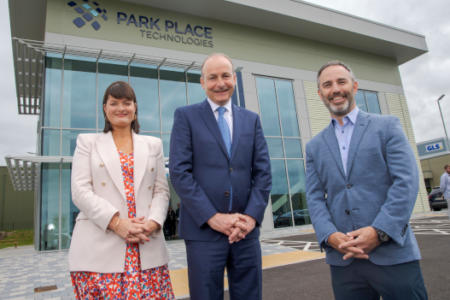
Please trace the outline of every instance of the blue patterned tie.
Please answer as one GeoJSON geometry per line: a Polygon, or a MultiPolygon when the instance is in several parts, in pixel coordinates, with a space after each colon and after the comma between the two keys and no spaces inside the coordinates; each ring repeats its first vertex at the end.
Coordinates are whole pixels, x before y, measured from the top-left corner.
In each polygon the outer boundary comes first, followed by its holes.
{"type": "Polygon", "coordinates": [[[229,157],[231,157],[231,136],[229,127],[224,117],[224,114],[227,109],[225,107],[221,106],[217,108],[218,114],[219,112],[218,121],[218,125],[224,142],[228,153],[229,157]]]}
{"type": "MultiPolygon", "coordinates": [[[[228,153],[228,155],[231,159],[231,136],[229,127],[224,117],[224,114],[227,109],[221,106],[217,108],[217,110],[219,114],[218,121],[218,125],[223,139],[228,153]]],[[[230,213],[232,209],[233,196],[232,195],[232,186],[230,186],[230,200],[228,209],[230,213]]]]}

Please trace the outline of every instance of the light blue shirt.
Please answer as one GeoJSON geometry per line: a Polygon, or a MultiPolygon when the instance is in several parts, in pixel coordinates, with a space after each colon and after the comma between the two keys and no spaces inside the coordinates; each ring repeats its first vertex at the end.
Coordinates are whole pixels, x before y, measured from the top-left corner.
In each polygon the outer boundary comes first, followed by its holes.
{"type": "Polygon", "coordinates": [[[332,118],[332,123],[334,127],[336,137],[338,142],[342,163],[344,170],[345,174],[347,174],[347,167],[348,153],[352,135],[356,121],[359,111],[357,105],[354,109],[343,118],[343,123],[342,127],[336,119],[332,118]]]}
{"type": "Polygon", "coordinates": [[[450,175],[445,171],[442,175],[440,179],[440,189],[445,199],[450,199],[450,175]]]}

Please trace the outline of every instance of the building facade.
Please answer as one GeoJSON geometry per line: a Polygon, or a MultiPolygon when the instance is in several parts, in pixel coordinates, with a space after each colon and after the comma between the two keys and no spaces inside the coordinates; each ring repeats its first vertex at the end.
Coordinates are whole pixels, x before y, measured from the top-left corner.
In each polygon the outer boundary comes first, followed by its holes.
{"type": "Polygon", "coordinates": [[[444,165],[450,165],[450,151],[449,146],[450,144],[448,138],[439,138],[435,139],[426,141],[417,144],[417,148],[419,156],[424,179],[425,186],[428,192],[432,190],[432,188],[440,186],[440,178],[444,171],[444,165]]]}
{"type": "Polygon", "coordinates": [[[10,178],[7,167],[0,166],[0,231],[11,231],[19,229],[33,229],[34,225],[33,221],[34,217],[34,202],[33,200],[34,196],[32,191],[21,191],[15,190],[10,178]]]}
{"type": "MultiPolygon", "coordinates": [[[[233,59],[238,81],[232,103],[259,113],[268,144],[272,165],[273,186],[262,229],[267,230],[310,224],[305,195],[304,148],[309,139],[330,123],[329,114],[317,94],[316,71],[325,62],[338,58],[352,67],[361,86],[356,99],[359,108],[372,113],[396,115],[399,119],[414,150],[415,142],[398,66],[426,52],[425,40],[422,36],[326,9],[300,1],[202,0],[183,1],[55,0],[9,1],[10,8],[19,113],[39,114],[38,156],[6,158],[17,183],[34,179],[36,216],[36,248],[40,250],[64,249],[69,247],[71,234],[78,209],[71,203],[70,186],[71,159],[78,133],[102,131],[104,123],[102,108],[103,93],[110,83],[117,80],[128,81],[136,91],[142,134],[156,136],[163,140],[165,159],[170,160],[169,145],[174,111],[177,107],[203,101],[206,97],[200,85],[200,67],[204,57],[213,52],[224,52],[233,59]],[[30,170],[30,179],[17,172],[21,168],[30,170]],[[23,16],[24,6],[34,13],[23,16]]],[[[421,184],[415,211],[428,210],[425,187],[421,184]]],[[[171,204],[175,209],[179,199],[172,188],[171,204]]]]}

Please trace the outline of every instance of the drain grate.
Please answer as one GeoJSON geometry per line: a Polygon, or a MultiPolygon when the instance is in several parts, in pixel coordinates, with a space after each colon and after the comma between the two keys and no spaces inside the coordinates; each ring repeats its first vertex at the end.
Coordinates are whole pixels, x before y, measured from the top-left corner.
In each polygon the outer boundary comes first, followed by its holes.
{"type": "Polygon", "coordinates": [[[36,287],[34,290],[35,293],[46,292],[46,291],[57,290],[57,286],[55,285],[48,285],[50,286],[46,286],[36,287]]]}

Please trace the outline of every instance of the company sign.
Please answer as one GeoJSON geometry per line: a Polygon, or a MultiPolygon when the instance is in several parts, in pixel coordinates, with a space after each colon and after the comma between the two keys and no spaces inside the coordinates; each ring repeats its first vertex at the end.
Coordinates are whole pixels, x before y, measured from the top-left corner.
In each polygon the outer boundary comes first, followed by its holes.
{"type": "Polygon", "coordinates": [[[106,9],[99,8],[99,3],[95,1],[90,2],[86,0],[85,1],[78,3],[74,1],[70,1],[67,3],[69,7],[73,8],[79,15],[72,21],[75,26],[79,28],[83,27],[86,24],[90,24],[94,30],[98,31],[101,26],[98,19],[102,18],[105,21],[107,21],[106,9]]]}
{"type": "Polygon", "coordinates": [[[162,40],[179,43],[198,46],[202,47],[213,48],[213,41],[212,28],[207,26],[195,24],[195,25],[188,24],[184,25],[180,25],[176,20],[162,19],[154,17],[130,14],[128,15],[123,12],[117,12],[117,16],[116,20],[118,25],[127,26],[134,26],[139,31],[141,38],[145,39],[162,40]]]}
{"type": "MultiPolygon", "coordinates": [[[[115,25],[122,26],[131,27],[136,29],[136,33],[141,39],[148,40],[157,40],[208,48],[214,48],[213,37],[213,28],[202,24],[186,24],[182,23],[178,20],[161,18],[157,16],[152,16],[141,14],[128,13],[120,11],[114,12],[108,11],[109,15],[115,17],[115,25]]],[[[98,1],[79,0],[66,2],[68,6],[73,9],[79,14],[72,22],[78,29],[89,23],[95,31],[101,30],[101,23],[112,22],[112,20],[108,20],[106,9],[101,8],[98,1]]]]}
{"type": "Polygon", "coordinates": [[[439,143],[434,143],[425,145],[425,150],[427,153],[434,152],[438,152],[443,150],[444,148],[444,146],[442,142],[437,142],[439,143]]]}
{"type": "Polygon", "coordinates": [[[444,138],[438,138],[440,139],[436,139],[424,142],[417,144],[417,148],[419,156],[420,157],[426,157],[448,153],[450,153],[447,147],[448,147],[446,143],[444,138]]]}

